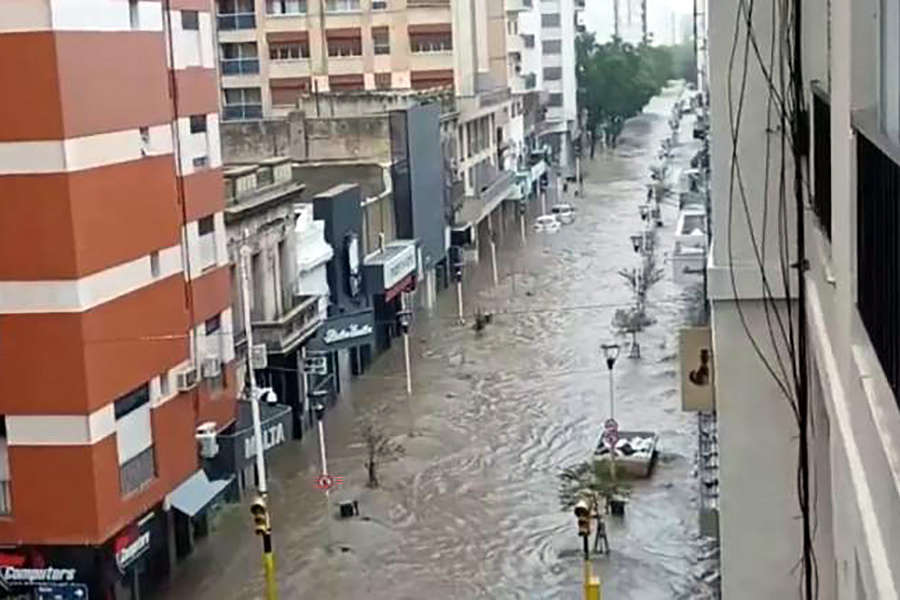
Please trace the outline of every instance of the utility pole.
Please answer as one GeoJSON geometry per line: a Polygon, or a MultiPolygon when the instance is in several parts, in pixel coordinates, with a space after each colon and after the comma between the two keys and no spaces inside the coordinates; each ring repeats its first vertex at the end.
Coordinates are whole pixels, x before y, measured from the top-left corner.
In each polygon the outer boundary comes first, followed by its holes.
{"type": "Polygon", "coordinates": [[[402,292],[401,299],[402,310],[398,315],[400,328],[403,336],[404,357],[405,369],[406,392],[409,416],[409,437],[413,436],[414,423],[412,403],[411,361],[410,356],[409,329],[410,329],[412,313],[408,305],[409,298],[407,292],[402,292]]]}
{"type": "Polygon", "coordinates": [[[620,38],[620,0],[613,0],[614,16],[614,38],[620,38]]]}
{"type": "Polygon", "coordinates": [[[492,276],[494,287],[498,286],[499,281],[498,278],[497,263],[496,240],[497,237],[493,222],[493,213],[488,215],[488,225],[489,241],[491,257],[492,276]]]}
{"type": "Polygon", "coordinates": [[[648,29],[647,1],[648,0],[641,0],[641,17],[642,37],[642,41],[645,45],[649,42],[648,29]]]}
{"type": "MultiPolygon", "coordinates": [[[[263,562],[266,585],[266,600],[276,600],[277,594],[274,560],[271,536],[271,526],[267,506],[267,482],[259,403],[260,399],[258,395],[252,361],[253,337],[251,322],[249,296],[249,261],[251,253],[250,247],[243,243],[240,252],[242,309],[247,353],[248,383],[255,442],[255,455],[259,498],[250,508],[257,522],[257,532],[263,539],[263,562]]],[[[245,230],[244,243],[248,235],[245,230]]]]}
{"type": "MultiPolygon", "coordinates": [[[[615,420],[615,401],[614,378],[614,365],[618,357],[620,348],[617,344],[604,344],[600,346],[609,372],[609,394],[610,412],[609,423],[615,425],[616,439],[618,435],[618,426],[615,420]]],[[[616,477],[616,459],[615,455],[617,439],[610,441],[610,470],[612,479],[614,484],[616,477]]],[[[605,428],[604,436],[609,432],[609,428],[605,428]]]]}
{"type": "Polygon", "coordinates": [[[317,400],[314,408],[316,415],[318,431],[318,438],[320,453],[321,468],[322,472],[319,479],[320,487],[324,489],[326,504],[326,527],[328,535],[329,547],[333,541],[331,530],[331,514],[330,491],[332,481],[328,472],[325,439],[324,426],[325,404],[317,400]]]}
{"type": "Polygon", "coordinates": [[[524,204],[520,203],[518,206],[519,215],[520,219],[520,231],[522,244],[523,248],[527,243],[526,232],[526,209],[524,204]]]}
{"type": "Polygon", "coordinates": [[[697,90],[700,90],[700,84],[698,42],[698,0],[693,0],[693,44],[694,66],[697,90]]]}

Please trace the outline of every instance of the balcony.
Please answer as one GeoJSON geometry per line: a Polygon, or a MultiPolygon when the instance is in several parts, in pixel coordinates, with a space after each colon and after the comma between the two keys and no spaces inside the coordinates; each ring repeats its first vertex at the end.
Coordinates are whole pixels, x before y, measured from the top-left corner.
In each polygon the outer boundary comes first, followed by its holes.
{"type": "Polygon", "coordinates": [[[500,202],[510,197],[514,197],[517,192],[516,188],[515,173],[503,171],[497,175],[496,179],[481,191],[472,196],[465,197],[455,219],[458,227],[466,227],[478,223],[490,214],[500,202]]]}
{"type": "Polygon", "coordinates": [[[217,23],[219,31],[227,31],[240,30],[255,29],[256,25],[256,18],[255,13],[236,13],[234,14],[221,14],[217,15],[217,23]]]}
{"type": "Polygon", "coordinates": [[[813,149],[814,153],[813,180],[814,185],[812,198],[813,204],[813,210],[827,238],[831,240],[831,177],[830,104],[827,95],[816,86],[814,86],[812,118],[813,124],[813,149]]]}
{"type": "Polygon", "coordinates": [[[259,73],[259,58],[245,59],[224,59],[220,60],[223,75],[229,76],[242,75],[255,75],[259,73]]]}
{"type": "Polygon", "coordinates": [[[292,306],[284,315],[273,321],[251,320],[255,342],[265,344],[268,352],[279,354],[291,352],[302,342],[313,334],[321,323],[321,319],[318,308],[319,296],[292,296],[292,306]]]}

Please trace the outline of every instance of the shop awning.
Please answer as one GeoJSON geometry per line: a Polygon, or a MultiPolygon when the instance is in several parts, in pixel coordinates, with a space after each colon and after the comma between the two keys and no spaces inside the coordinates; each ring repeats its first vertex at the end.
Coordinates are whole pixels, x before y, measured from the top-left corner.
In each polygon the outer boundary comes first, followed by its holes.
{"type": "Polygon", "coordinates": [[[222,480],[210,481],[204,471],[200,470],[195,473],[169,495],[170,505],[191,518],[196,515],[209,505],[232,481],[233,477],[222,480]]]}

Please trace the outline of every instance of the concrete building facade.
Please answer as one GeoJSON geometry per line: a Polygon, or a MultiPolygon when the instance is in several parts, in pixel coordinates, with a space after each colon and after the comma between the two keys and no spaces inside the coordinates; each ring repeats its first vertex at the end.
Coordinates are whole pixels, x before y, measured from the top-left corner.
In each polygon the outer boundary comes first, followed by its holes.
{"type": "Polygon", "coordinates": [[[130,598],[159,581],[190,548],[205,514],[184,508],[180,485],[193,480],[204,493],[204,507],[219,490],[198,469],[197,425],[215,433],[235,418],[235,364],[228,326],[231,317],[224,221],[212,5],[196,0],[132,1],[85,0],[78,2],[5,2],[0,5],[0,47],[7,58],[0,67],[5,86],[0,129],[0,364],[2,425],[0,479],[0,541],[15,564],[4,568],[5,579],[18,592],[28,593],[35,582],[54,583],[58,576],[96,597],[130,598]]]}
{"type": "Polygon", "coordinates": [[[450,0],[219,0],[217,16],[223,111],[224,119],[244,120],[282,115],[294,108],[301,97],[315,93],[344,92],[368,90],[406,90],[453,86],[454,50],[450,0]]]}
{"type": "MultiPolygon", "coordinates": [[[[811,494],[819,599],[897,598],[900,591],[900,379],[898,375],[898,221],[895,185],[900,176],[898,40],[896,4],[867,0],[803,0],[801,44],[805,95],[811,132],[803,218],[809,267],[805,272],[809,337],[811,494]]],[[[776,235],[768,236],[762,249],[761,230],[778,231],[778,167],[781,163],[780,136],[766,124],[776,112],[759,62],[751,56],[737,148],[732,145],[729,94],[737,104],[744,68],[730,75],[729,58],[734,42],[737,4],[709,2],[708,33],[713,245],[708,269],[720,450],[720,524],[723,598],[796,598],[800,589],[801,523],[797,499],[797,425],[787,400],[750,343],[751,334],[775,372],[786,351],[773,320],[773,306],[786,316],[789,302],[796,316],[797,271],[778,260],[783,248],[787,264],[796,262],[796,213],[791,190],[787,202],[787,246],[780,248],[776,235]],[[743,192],[731,186],[735,166],[743,173],[743,192]],[[742,209],[745,199],[757,237],[755,242],[742,209]],[[784,295],[783,273],[789,273],[793,298],[784,295]],[[775,173],[765,180],[766,160],[775,173]],[[766,290],[761,274],[765,273],[772,290],[766,290]]],[[[762,56],[768,57],[775,2],[756,3],[752,23],[762,56]]],[[[787,181],[793,177],[788,156],[787,181]]]]}

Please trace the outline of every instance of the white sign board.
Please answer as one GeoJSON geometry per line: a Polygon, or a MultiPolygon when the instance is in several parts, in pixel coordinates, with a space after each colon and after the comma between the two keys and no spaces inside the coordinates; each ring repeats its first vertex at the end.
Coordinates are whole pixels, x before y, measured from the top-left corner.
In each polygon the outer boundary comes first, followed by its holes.
{"type": "Polygon", "coordinates": [[[417,256],[415,244],[405,244],[403,249],[390,259],[384,263],[383,268],[384,286],[384,290],[389,290],[409,274],[415,272],[417,268],[417,256]]]}

